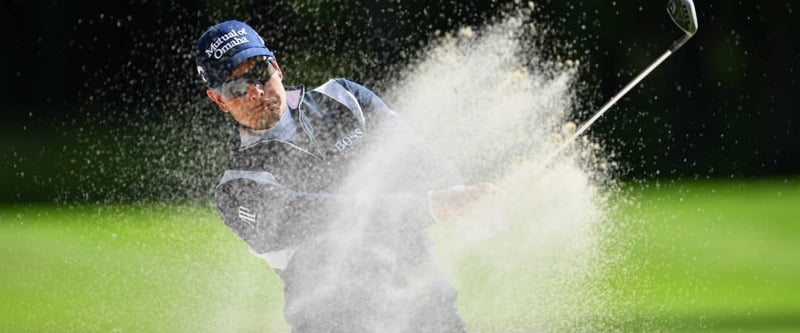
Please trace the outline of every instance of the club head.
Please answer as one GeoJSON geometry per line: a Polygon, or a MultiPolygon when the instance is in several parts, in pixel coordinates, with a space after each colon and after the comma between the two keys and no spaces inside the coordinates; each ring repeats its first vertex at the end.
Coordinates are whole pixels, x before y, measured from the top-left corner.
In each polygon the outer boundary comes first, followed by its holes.
{"type": "Polygon", "coordinates": [[[689,35],[693,35],[698,29],[698,22],[694,5],[692,0],[669,0],[667,4],[667,11],[672,20],[678,27],[689,35]]]}

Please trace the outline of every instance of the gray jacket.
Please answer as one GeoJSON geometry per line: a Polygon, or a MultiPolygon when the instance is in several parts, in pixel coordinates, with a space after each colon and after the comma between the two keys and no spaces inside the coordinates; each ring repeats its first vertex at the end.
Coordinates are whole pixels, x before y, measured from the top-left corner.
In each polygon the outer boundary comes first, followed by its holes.
{"type": "Polygon", "coordinates": [[[285,316],[295,333],[313,332],[352,333],[391,332],[466,332],[455,305],[456,290],[445,280],[433,256],[424,227],[433,222],[428,195],[428,191],[460,184],[462,178],[450,164],[430,153],[425,143],[404,127],[398,117],[370,90],[344,79],[335,79],[307,93],[300,87],[287,89],[289,110],[274,128],[264,131],[240,130],[233,140],[229,166],[216,189],[217,209],[225,223],[250,246],[251,251],[265,259],[284,281],[285,316]]]}
{"type": "MultiPolygon", "coordinates": [[[[275,127],[260,132],[241,127],[233,139],[229,165],[215,191],[217,210],[226,224],[241,238],[246,241],[255,254],[266,259],[274,269],[285,269],[295,249],[308,239],[326,231],[330,224],[333,212],[344,211],[360,211],[359,204],[366,204],[365,211],[376,207],[385,212],[391,212],[394,218],[376,217],[367,228],[385,231],[403,227],[424,227],[433,222],[428,199],[428,191],[459,184],[462,178],[449,163],[427,152],[424,143],[407,130],[382,100],[367,88],[344,79],[335,79],[307,93],[302,86],[287,88],[288,111],[275,127]],[[351,174],[360,161],[358,157],[371,143],[376,144],[385,133],[372,133],[377,130],[402,135],[403,141],[419,158],[408,160],[409,168],[420,168],[420,172],[389,175],[400,179],[382,180],[383,186],[379,189],[371,188],[359,195],[370,195],[366,203],[354,193],[342,193],[339,187],[346,175],[351,174]]],[[[391,169],[400,169],[396,164],[391,169]]]]}

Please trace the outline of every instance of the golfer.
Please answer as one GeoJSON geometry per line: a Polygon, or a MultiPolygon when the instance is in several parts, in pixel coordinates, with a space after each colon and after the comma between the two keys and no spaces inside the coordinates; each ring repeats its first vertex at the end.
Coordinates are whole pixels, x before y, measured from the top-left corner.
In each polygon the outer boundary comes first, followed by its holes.
{"type": "Polygon", "coordinates": [[[377,95],[359,84],[343,79],[333,79],[319,87],[307,91],[303,86],[283,86],[284,75],[275,56],[251,27],[240,21],[227,21],[211,27],[197,40],[196,64],[208,97],[238,123],[231,144],[229,164],[215,190],[216,207],[225,224],[247,243],[254,254],[264,259],[283,280],[285,301],[284,316],[294,332],[466,332],[456,307],[456,291],[445,279],[432,254],[425,228],[436,221],[458,215],[477,199],[496,191],[492,184],[463,185],[458,172],[450,164],[426,152],[424,141],[416,138],[377,95]],[[383,168],[379,162],[373,169],[361,159],[368,146],[374,148],[391,128],[407,134],[407,147],[402,159],[389,161],[406,167],[383,168]],[[368,177],[361,179],[355,170],[379,173],[385,170],[405,170],[402,174],[388,172],[380,178],[387,186],[374,186],[368,177]]]}

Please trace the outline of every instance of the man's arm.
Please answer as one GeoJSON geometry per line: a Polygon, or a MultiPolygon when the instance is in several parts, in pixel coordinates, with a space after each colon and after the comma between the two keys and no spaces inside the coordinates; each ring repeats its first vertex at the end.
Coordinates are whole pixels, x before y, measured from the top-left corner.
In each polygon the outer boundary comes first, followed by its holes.
{"type": "MultiPolygon", "coordinates": [[[[342,86],[356,98],[364,111],[366,117],[381,120],[392,119],[392,128],[407,133],[403,138],[405,144],[413,147],[413,151],[422,156],[432,165],[436,165],[441,176],[450,179],[443,182],[444,188],[431,189],[429,193],[429,206],[435,220],[444,219],[451,219],[463,214],[469,207],[477,201],[486,197],[495,195],[503,191],[493,184],[485,182],[471,185],[463,185],[463,180],[458,170],[453,164],[434,152],[430,151],[430,147],[412,131],[380,97],[371,90],[357,83],[341,78],[334,80],[342,86]]],[[[384,130],[390,129],[384,126],[384,130]]]]}
{"type": "Polygon", "coordinates": [[[293,248],[308,238],[314,237],[325,231],[332,223],[337,222],[345,226],[349,223],[358,223],[365,220],[369,222],[368,229],[385,230],[389,228],[422,228],[434,222],[429,209],[427,194],[406,193],[371,195],[352,195],[303,192],[287,188],[268,178],[270,177],[241,177],[229,179],[217,186],[215,196],[218,211],[226,224],[258,254],[293,248]]]}

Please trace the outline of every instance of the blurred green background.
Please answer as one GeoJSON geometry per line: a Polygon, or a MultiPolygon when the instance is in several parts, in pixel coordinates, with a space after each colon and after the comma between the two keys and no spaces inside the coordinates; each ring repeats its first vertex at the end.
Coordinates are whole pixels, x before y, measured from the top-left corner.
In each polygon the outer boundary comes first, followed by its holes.
{"type": "MultiPolygon", "coordinates": [[[[0,265],[4,273],[0,278],[0,332],[284,332],[289,330],[282,318],[282,284],[262,260],[250,255],[245,245],[221,223],[210,205],[88,205],[68,207],[38,204],[0,207],[0,265]]],[[[610,254],[628,253],[601,276],[594,276],[589,283],[603,287],[602,300],[587,299],[572,312],[559,315],[557,324],[570,323],[583,331],[638,332],[796,332],[800,326],[800,260],[800,224],[796,223],[800,212],[800,182],[776,179],[752,181],[712,181],[635,185],[624,190],[615,200],[623,201],[612,218],[629,222],[620,226],[605,250],[610,254]],[[591,308],[592,303],[602,304],[603,308],[591,308]]],[[[460,293],[460,311],[473,332],[540,332],[546,324],[524,320],[541,299],[527,297],[526,267],[497,281],[493,272],[468,266],[450,272],[460,293]]],[[[447,248],[450,231],[434,228],[431,233],[438,248],[447,248]]],[[[493,260],[494,253],[486,251],[484,260],[493,260]]]]}
{"type": "MultiPolygon", "coordinates": [[[[95,4],[73,1],[4,1],[0,15],[3,33],[0,72],[0,332],[170,331],[284,331],[280,281],[221,224],[209,203],[211,190],[225,161],[230,122],[207,101],[195,71],[193,53],[195,38],[209,25],[231,18],[245,20],[262,33],[287,73],[287,82],[315,86],[330,77],[344,76],[383,92],[440,32],[452,32],[463,26],[479,27],[528,3],[511,1],[206,1],[131,1],[95,4]]],[[[792,94],[800,90],[796,70],[800,62],[799,26],[794,2],[696,1],[701,30],[687,45],[656,70],[595,125],[589,134],[622,165],[615,176],[625,189],[615,195],[621,207],[613,218],[627,222],[610,250],[630,253],[606,279],[615,301],[608,314],[620,314],[605,331],[728,332],[791,332],[800,330],[800,147],[799,117],[792,94]]],[[[580,100],[574,119],[584,120],[679,37],[660,2],[634,0],[625,2],[535,1],[526,17],[546,31],[539,47],[545,58],[578,59],[581,63],[574,87],[580,100]]],[[[493,313],[470,301],[478,287],[460,278],[464,316],[475,331],[491,331],[493,313]]],[[[526,298],[510,300],[507,309],[525,309],[526,298]]],[[[510,329],[521,331],[532,328],[521,324],[510,329]]]]}

